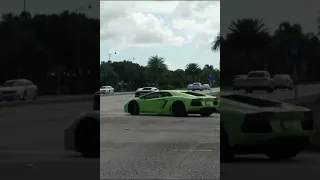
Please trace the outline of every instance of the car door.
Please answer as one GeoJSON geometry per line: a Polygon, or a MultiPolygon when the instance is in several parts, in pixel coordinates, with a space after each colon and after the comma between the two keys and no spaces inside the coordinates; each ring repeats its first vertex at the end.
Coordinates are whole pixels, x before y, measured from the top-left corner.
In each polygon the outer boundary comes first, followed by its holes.
{"type": "Polygon", "coordinates": [[[15,86],[15,90],[16,88],[21,94],[22,96],[25,92],[24,98],[27,98],[28,96],[27,88],[26,87],[26,83],[23,81],[17,81],[14,86],[15,86]]]}
{"type": "Polygon", "coordinates": [[[165,102],[166,102],[166,98],[164,97],[162,92],[153,92],[155,93],[151,93],[141,97],[143,98],[143,99],[140,104],[142,113],[160,113],[162,111],[162,107],[165,102]]]}

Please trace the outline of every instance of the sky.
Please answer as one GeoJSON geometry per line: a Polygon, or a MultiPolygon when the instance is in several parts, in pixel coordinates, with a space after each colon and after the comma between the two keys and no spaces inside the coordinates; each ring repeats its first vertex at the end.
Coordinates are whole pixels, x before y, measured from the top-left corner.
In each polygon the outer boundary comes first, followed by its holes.
{"type": "Polygon", "coordinates": [[[284,21],[289,21],[292,23],[298,23],[302,25],[304,33],[310,32],[317,33],[317,18],[320,14],[319,13],[320,5],[320,1],[314,1],[292,0],[281,0],[283,1],[275,0],[262,1],[252,0],[243,0],[239,1],[233,0],[224,0],[221,5],[222,9],[221,14],[222,21],[221,22],[221,29],[222,35],[225,35],[228,30],[228,26],[231,21],[240,18],[246,18],[250,17],[263,19],[263,21],[270,30],[270,33],[273,33],[280,23],[284,21]]]}
{"type": "Polygon", "coordinates": [[[220,1],[100,1],[100,61],[109,61],[109,54],[111,52],[110,61],[116,61],[129,60],[145,66],[150,56],[157,55],[163,57],[167,65],[170,70],[180,69],[184,69],[188,63],[197,63],[202,67],[206,64],[212,65],[216,68],[219,68],[220,58],[220,53],[211,51],[211,43],[220,31],[220,1]]]}

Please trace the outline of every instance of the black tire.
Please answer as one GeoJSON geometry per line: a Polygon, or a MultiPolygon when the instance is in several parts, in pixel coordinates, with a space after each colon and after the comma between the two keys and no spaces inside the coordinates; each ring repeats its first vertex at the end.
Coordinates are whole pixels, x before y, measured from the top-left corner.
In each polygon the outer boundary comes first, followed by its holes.
{"type": "Polygon", "coordinates": [[[201,112],[200,115],[204,117],[207,117],[213,114],[213,112],[201,112]]]}
{"type": "Polygon", "coordinates": [[[221,144],[220,151],[220,162],[230,162],[234,159],[232,151],[229,146],[228,136],[223,126],[222,126],[220,134],[221,135],[220,140],[221,138],[220,146],[221,144]]]}
{"type": "Polygon", "coordinates": [[[22,100],[26,100],[27,93],[26,89],[23,93],[23,95],[21,99],[22,100]]]}
{"type": "Polygon", "coordinates": [[[98,158],[100,155],[100,124],[93,119],[86,119],[88,120],[83,120],[78,126],[76,130],[76,145],[77,151],[81,153],[84,157],[94,158],[98,158]]]}
{"type": "Polygon", "coordinates": [[[274,91],[274,89],[272,88],[267,88],[267,92],[269,93],[273,93],[274,91]]]}
{"type": "Polygon", "coordinates": [[[183,117],[187,116],[187,114],[185,106],[183,103],[184,102],[178,101],[177,101],[173,103],[172,108],[172,114],[176,117],[183,117]]]}
{"type": "Polygon", "coordinates": [[[247,92],[245,93],[253,93],[253,90],[248,88],[244,90],[247,92]]]}
{"type": "Polygon", "coordinates": [[[34,91],[33,100],[36,100],[37,98],[37,91],[34,91]]]}
{"type": "Polygon", "coordinates": [[[128,110],[131,115],[139,115],[140,113],[140,111],[138,103],[136,101],[132,101],[129,103],[128,110]]]}
{"type": "Polygon", "coordinates": [[[279,161],[284,160],[288,160],[292,158],[293,158],[299,154],[301,150],[297,148],[293,148],[293,149],[282,150],[276,149],[270,151],[264,154],[266,155],[272,160],[279,161]]]}

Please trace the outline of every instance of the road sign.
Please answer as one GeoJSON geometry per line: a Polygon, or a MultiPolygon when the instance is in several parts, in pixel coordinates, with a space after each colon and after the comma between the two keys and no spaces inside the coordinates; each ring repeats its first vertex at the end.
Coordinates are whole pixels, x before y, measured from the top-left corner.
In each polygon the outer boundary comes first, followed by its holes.
{"type": "Polygon", "coordinates": [[[208,79],[211,81],[215,80],[214,79],[214,75],[210,73],[209,75],[208,73],[208,79]]]}
{"type": "Polygon", "coordinates": [[[299,47],[295,45],[293,45],[289,47],[289,53],[290,59],[295,65],[299,66],[301,62],[301,51],[299,47]]]}

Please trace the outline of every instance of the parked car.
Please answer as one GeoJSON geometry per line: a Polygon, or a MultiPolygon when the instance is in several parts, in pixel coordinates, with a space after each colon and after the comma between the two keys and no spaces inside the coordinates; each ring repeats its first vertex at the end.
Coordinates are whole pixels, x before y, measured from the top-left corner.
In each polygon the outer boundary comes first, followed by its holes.
{"type": "Polygon", "coordinates": [[[233,85],[231,86],[233,86],[233,90],[237,91],[238,90],[245,89],[246,87],[246,83],[247,75],[239,75],[235,76],[235,77],[233,81],[233,85]]]}
{"type": "Polygon", "coordinates": [[[210,90],[211,88],[209,84],[203,84],[202,87],[203,85],[203,90],[210,90]]]}
{"type": "Polygon", "coordinates": [[[12,79],[14,80],[9,80],[4,82],[4,84],[0,86],[0,91],[2,95],[4,100],[13,100],[17,99],[21,100],[30,99],[34,99],[34,101],[37,97],[38,87],[28,79],[12,79]]]}
{"type": "Polygon", "coordinates": [[[111,86],[102,86],[100,89],[100,95],[105,94],[113,94],[114,92],[114,88],[111,86]]]}
{"type": "Polygon", "coordinates": [[[188,90],[194,91],[197,90],[203,91],[204,89],[201,83],[197,82],[193,83],[192,85],[188,86],[188,90]]]}
{"type": "Polygon", "coordinates": [[[294,88],[294,84],[292,79],[290,75],[286,74],[276,74],[278,75],[274,75],[273,78],[274,87],[275,91],[277,89],[287,89],[292,90],[294,88]]]}
{"type": "Polygon", "coordinates": [[[155,87],[142,87],[144,88],[140,88],[135,91],[135,97],[139,97],[143,95],[148,93],[153,92],[159,91],[159,89],[155,87]]]}
{"type": "Polygon", "coordinates": [[[245,89],[247,93],[251,93],[255,90],[265,90],[269,93],[271,93],[274,91],[273,80],[270,75],[268,71],[250,71],[247,76],[246,81],[246,87],[245,89]]]}

